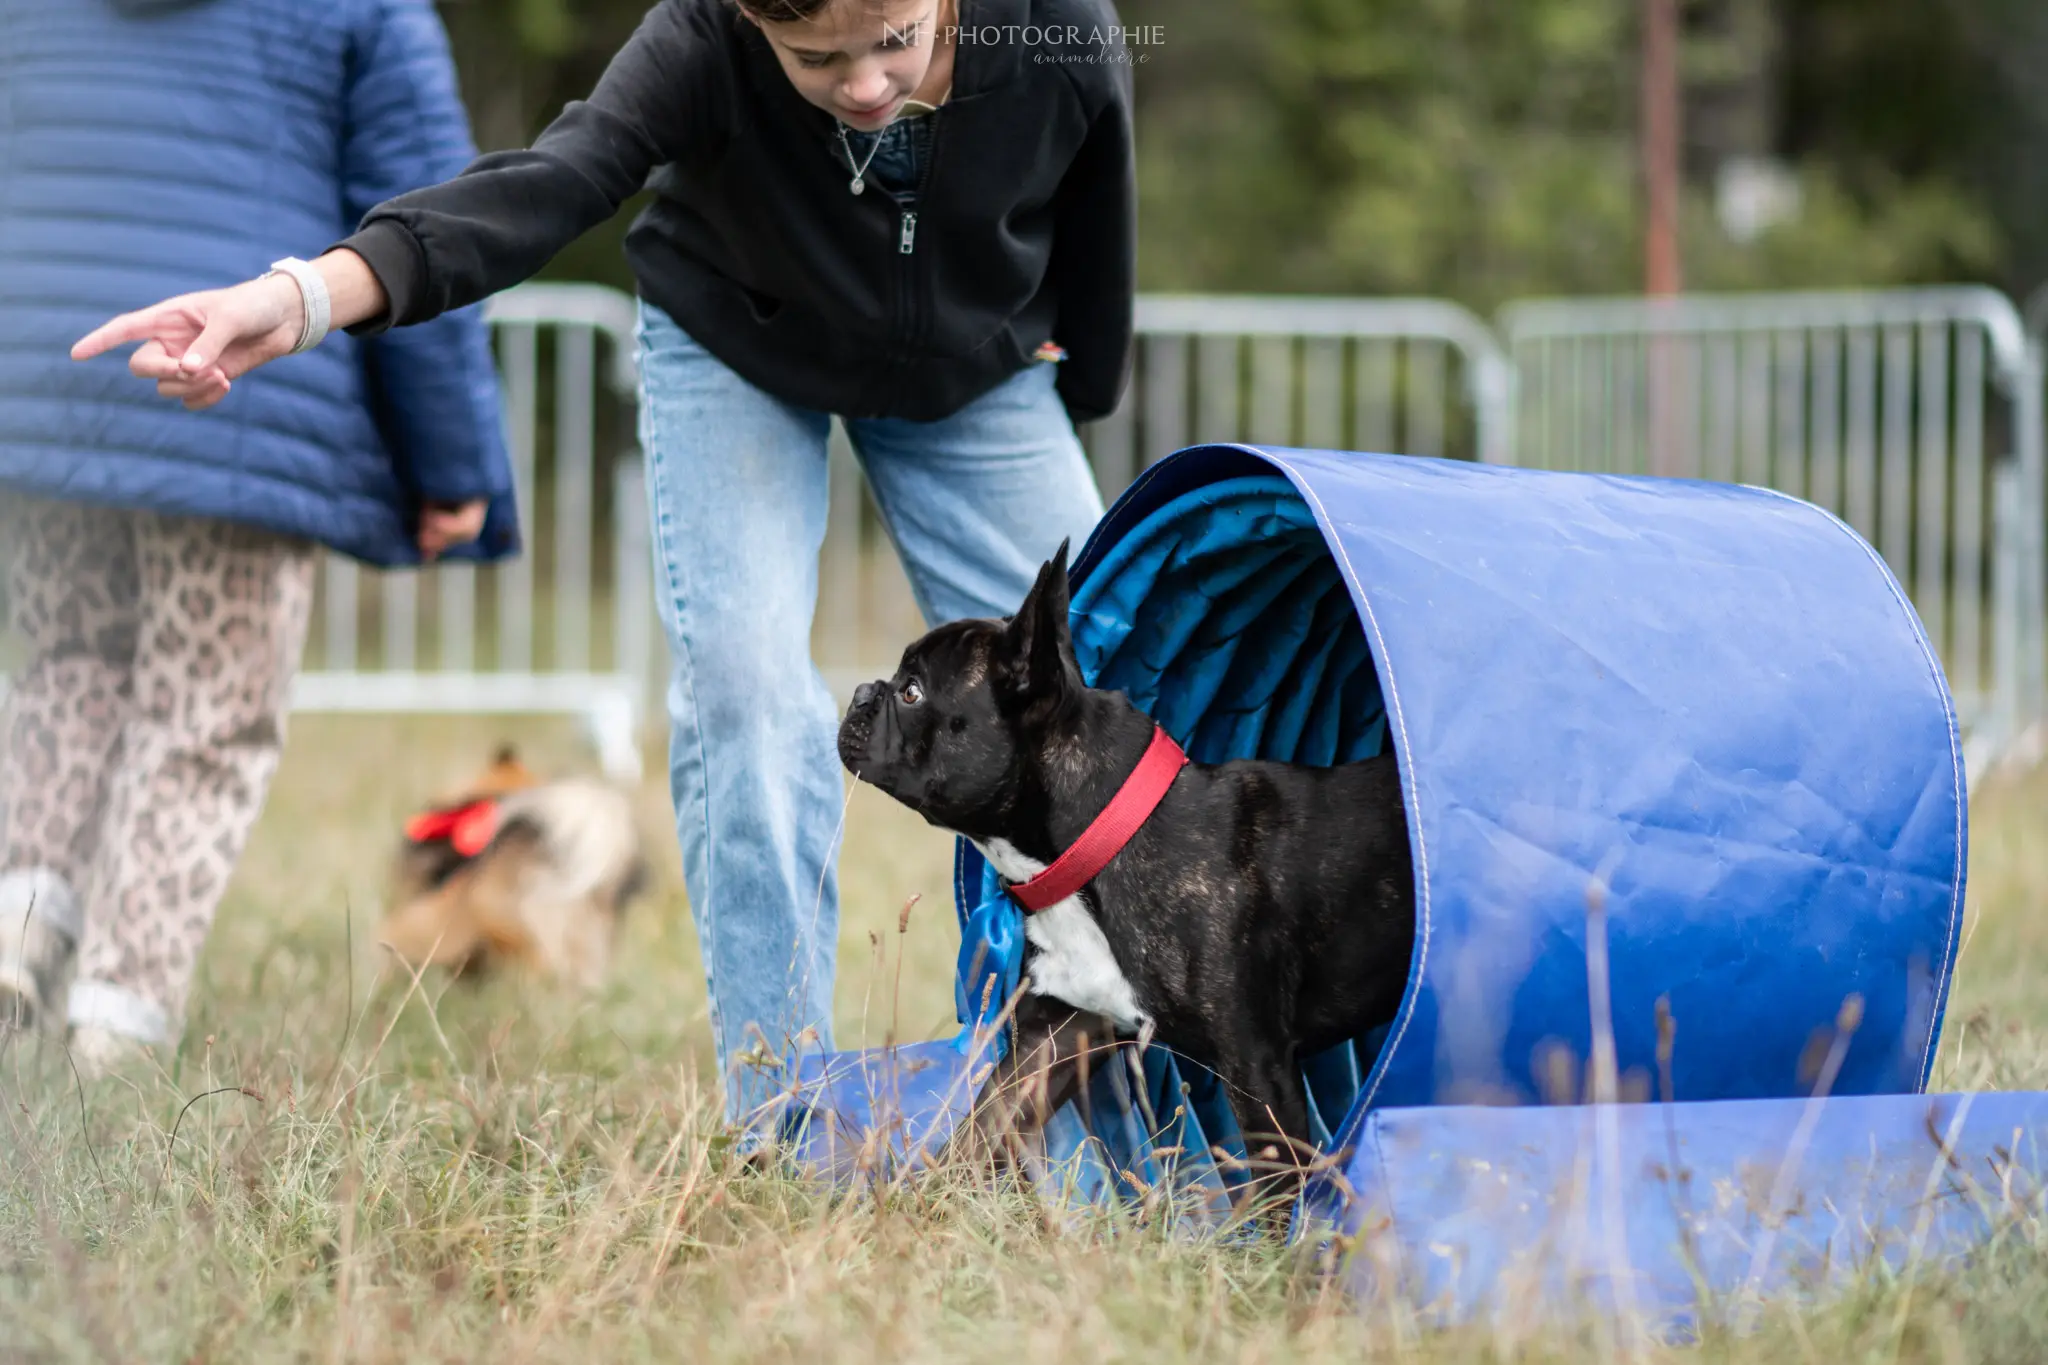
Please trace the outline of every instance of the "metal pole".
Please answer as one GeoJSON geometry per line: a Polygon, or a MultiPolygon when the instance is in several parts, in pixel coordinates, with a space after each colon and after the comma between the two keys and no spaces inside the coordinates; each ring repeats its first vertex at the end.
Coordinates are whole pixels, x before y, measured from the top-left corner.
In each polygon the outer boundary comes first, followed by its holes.
{"type": "MultiPolygon", "coordinates": [[[[1642,53],[1641,148],[1646,196],[1645,289],[1654,299],[1676,296],[1682,287],[1679,235],[1680,198],[1682,181],[1680,139],[1681,100],[1678,73],[1678,0],[1644,0],[1642,53]]],[[[1654,331],[1648,343],[1649,472],[1664,477],[1679,472],[1675,349],[1671,336],[1654,331]]]]}
{"type": "Polygon", "coordinates": [[[1681,177],[1680,123],[1681,103],[1678,69],[1678,0],[1645,0],[1642,53],[1641,130],[1643,165],[1647,197],[1646,292],[1654,296],[1677,294],[1682,287],[1679,233],[1681,177]]]}
{"type": "Polygon", "coordinates": [[[2048,532],[2048,470],[2044,470],[2044,381],[2041,349],[2030,341],[2018,396],[2016,416],[2017,460],[2022,578],[2018,598],[2021,626],[2018,643],[2021,652],[2018,682],[2021,727],[2041,720],[2048,682],[2044,678],[2048,657],[2044,657],[2044,631],[2048,625],[2048,554],[2044,554],[2044,532],[2048,532]]]}

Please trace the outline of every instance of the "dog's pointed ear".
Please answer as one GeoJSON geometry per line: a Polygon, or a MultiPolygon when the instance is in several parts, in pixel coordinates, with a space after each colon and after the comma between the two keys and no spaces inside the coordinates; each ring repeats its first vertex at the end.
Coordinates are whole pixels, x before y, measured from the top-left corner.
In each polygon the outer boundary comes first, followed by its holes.
{"type": "Polygon", "coordinates": [[[1079,686],[1079,669],[1074,659],[1069,621],[1068,541],[1063,540],[1054,556],[1041,567],[1035,583],[1005,631],[1011,689],[1023,698],[1056,700],[1079,686]]]}

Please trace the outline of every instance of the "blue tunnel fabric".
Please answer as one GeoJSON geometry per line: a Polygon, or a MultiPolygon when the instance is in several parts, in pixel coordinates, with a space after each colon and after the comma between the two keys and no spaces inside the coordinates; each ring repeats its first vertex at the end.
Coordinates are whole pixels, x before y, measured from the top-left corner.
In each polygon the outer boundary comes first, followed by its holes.
{"type": "MultiPolygon", "coordinates": [[[[1073,628],[1083,673],[1148,710],[1199,762],[1253,756],[1321,764],[1365,757],[1392,743],[1402,770],[1418,878],[1418,936],[1407,996],[1389,1031],[1305,1062],[1318,1138],[1348,1149],[1370,1112],[1395,1106],[1543,1103],[1554,1054],[1589,1055],[1588,888],[1603,877],[1614,1031],[1624,1081],[1651,1084],[1660,998],[1679,1024],[1671,1078],[1679,1101],[1799,1096],[1811,1085],[1810,1048],[1854,994],[1863,1013],[1833,1088],[1840,1095],[1913,1093],[1925,1088],[1953,964],[1963,888],[1965,794],[1954,713],[1937,661],[1905,596],[1869,545],[1821,509],[1767,491],[1683,481],[1577,475],[1339,452],[1208,445],[1151,467],[1110,510],[1073,566],[1073,628]]],[[[1076,1193],[1108,1195],[1120,1169],[1156,1181],[1163,1152],[1184,1151],[1180,1177],[1220,1193],[1234,1176],[1193,1154],[1243,1148],[1214,1080],[1152,1048],[1137,1066],[1102,1067],[1048,1136],[1053,1155],[1093,1154],[1076,1193]]],[[[960,846],[955,883],[964,930],[956,1005],[965,1028],[941,1073],[1016,984],[1022,923],[971,846],[960,846]]]]}

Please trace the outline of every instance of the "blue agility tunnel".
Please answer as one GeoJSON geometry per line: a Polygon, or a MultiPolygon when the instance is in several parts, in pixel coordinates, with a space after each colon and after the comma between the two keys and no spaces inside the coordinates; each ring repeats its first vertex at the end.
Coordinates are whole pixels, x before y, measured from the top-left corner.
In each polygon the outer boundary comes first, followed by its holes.
{"type": "MultiPolygon", "coordinates": [[[[1091,683],[1124,691],[1203,763],[1248,756],[1329,765],[1393,749],[1403,777],[1417,879],[1417,935],[1405,1001],[1387,1029],[1304,1063],[1316,1131],[1330,1159],[1302,1211],[1354,1234],[1361,1285],[1410,1284],[1460,1312],[1486,1302],[1490,1280],[1441,1268],[1500,1263],[1509,1220],[1457,1220],[1488,1189],[1542,1205],[1569,1115],[1621,1115],[1587,1154],[1595,1184],[1619,1185],[1634,1223],[1622,1229],[1648,1301],[1692,1296],[1691,1265],[1672,1269],[1697,1230],[1670,1188],[1754,1187],[1763,1134],[1802,1133],[1802,1165],[1839,1171],[1846,1152],[1936,1151],[1924,1098],[1955,954],[1963,900],[1966,800],[1956,720],[1938,660],[1900,587],[1871,547],[1822,509],[1769,491],[1705,483],[1571,474],[1327,451],[1203,445],[1153,465],[1110,510],[1072,567],[1074,647],[1091,683]],[[1621,1097],[1679,1103],[1543,1108],[1582,1100],[1604,994],[1621,1097]],[[1837,1097],[1892,1097],[1824,1113],[1806,1100],[1818,1087],[1837,1097]],[[1722,1101],[1776,1102],[1731,1126],[1722,1101]]],[[[788,1135],[819,1168],[879,1170],[928,1150],[951,1128],[1002,1036],[991,1024],[1018,982],[1022,922],[989,868],[964,844],[958,856],[960,1038],[887,1051],[803,1057],[788,1135]]],[[[1047,1136],[1082,1196],[1109,1199],[1170,1182],[1220,1208],[1244,1152],[1214,1080],[1156,1049],[1101,1068],[1047,1136]]]]}

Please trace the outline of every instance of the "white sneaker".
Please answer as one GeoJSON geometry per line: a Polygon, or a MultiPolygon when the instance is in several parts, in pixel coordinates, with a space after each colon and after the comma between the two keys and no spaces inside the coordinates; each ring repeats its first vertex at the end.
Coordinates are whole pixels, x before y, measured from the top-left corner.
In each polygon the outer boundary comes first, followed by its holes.
{"type": "Polygon", "coordinates": [[[27,1031],[36,1027],[38,1021],[47,1015],[39,1008],[35,991],[23,989],[13,973],[9,971],[7,964],[0,964],[0,1036],[11,1030],[27,1031]]]}
{"type": "Polygon", "coordinates": [[[31,1028],[63,1020],[65,990],[81,923],[76,898],[62,878],[46,869],[26,869],[0,874],[0,1028],[31,1028]]]}
{"type": "Polygon", "coordinates": [[[158,1004],[130,988],[105,981],[86,978],[71,982],[67,996],[71,1054],[83,1075],[94,1076],[129,1067],[130,1063],[146,1059],[154,1046],[174,1047],[182,1030],[158,1004]]]}
{"type": "Polygon", "coordinates": [[[83,1079],[90,1081],[118,1071],[125,1071],[148,1061],[152,1056],[150,1044],[140,1039],[97,1026],[84,1025],[71,1028],[68,1045],[72,1061],[83,1079]]]}

